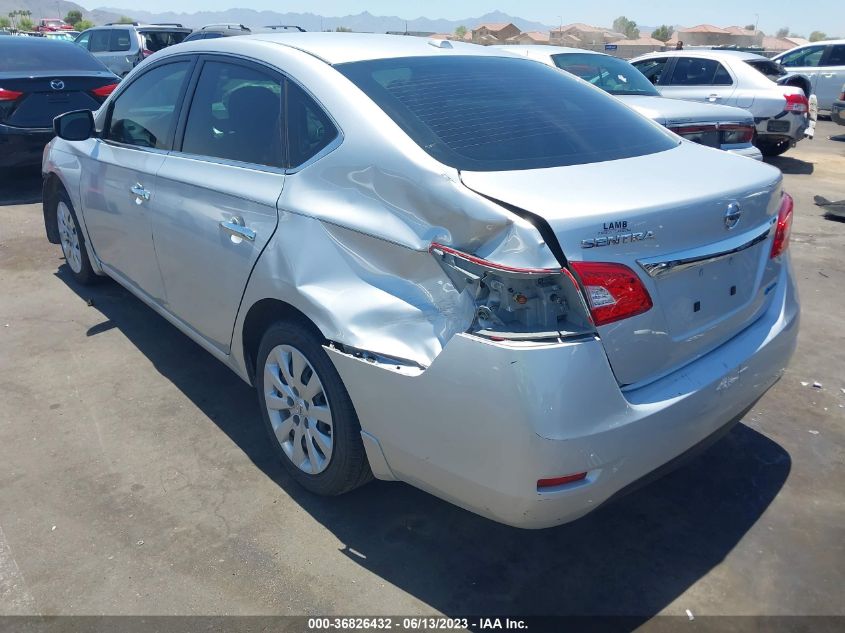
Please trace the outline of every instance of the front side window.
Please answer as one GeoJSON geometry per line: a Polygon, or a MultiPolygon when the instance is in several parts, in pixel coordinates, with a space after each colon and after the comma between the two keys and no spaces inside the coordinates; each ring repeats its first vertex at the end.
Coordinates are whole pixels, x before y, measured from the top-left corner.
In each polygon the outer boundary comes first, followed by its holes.
{"type": "Polygon", "coordinates": [[[337,65],[337,69],[362,90],[422,148],[440,162],[460,170],[492,171],[542,168],[607,161],[664,151],[676,146],[679,142],[612,97],[592,89],[565,73],[546,65],[514,57],[450,56],[446,58],[427,56],[357,62],[337,65]]]}
{"type": "Polygon", "coordinates": [[[664,69],[668,61],[668,58],[649,58],[649,59],[636,62],[633,63],[636,69],[640,71],[653,85],[657,85],[660,81],[664,69]]]}
{"type": "Polygon", "coordinates": [[[89,41],[92,31],[86,31],[82,33],[74,40],[76,44],[83,47],[87,49],[89,46],[89,41]]]}
{"type": "Polygon", "coordinates": [[[106,29],[92,31],[91,33],[88,46],[90,52],[94,53],[99,52],[106,52],[109,50],[109,46],[111,30],[106,29]]]}
{"type": "Polygon", "coordinates": [[[175,121],[176,109],[189,66],[189,61],[180,61],[156,67],[146,72],[131,83],[116,99],[112,105],[108,125],[103,137],[108,140],[138,147],[164,149],[169,149],[169,140],[175,121]]]}
{"type": "Polygon", "coordinates": [[[185,129],[182,152],[280,168],[285,164],[286,150],[283,140],[283,80],[248,66],[215,61],[204,64],[192,101],[185,129]]]}
{"type": "Polygon", "coordinates": [[[629,63],[620,59],[606,55],[586,53],[565,53],[552,56],[555,65],[614,95],[636,95],[659,96],[658,92],[650,82],[642,73],[629,63]]]}
{"type": "Polygon", "coordinates": [[[811,46],[787,53],[780,59],[781,64],[786,67],[815,67],[819,65],[822,56],[825,48],[824,46],[811,46]]]}
{"type": "Polygon", "coordinates": [[[709,59],[686,57],[679,57],[672,73],[670,84],[674,86],[730,85],[733,83],[730,76],[722,65],[717,61],[709,59]]]}
{"type": "Polygon", "coordinates": [[[114,52],[127,51],[130,49],[130,31],[127,29],[115,29],[111,31],[109,50],[114,52]]]}

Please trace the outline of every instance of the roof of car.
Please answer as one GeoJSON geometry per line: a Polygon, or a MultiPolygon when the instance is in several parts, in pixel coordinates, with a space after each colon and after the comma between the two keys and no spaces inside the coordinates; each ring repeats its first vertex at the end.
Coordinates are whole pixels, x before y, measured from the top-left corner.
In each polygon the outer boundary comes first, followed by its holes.
{"type": "Polygon", "coordinates": [[[638,59],[653,57],[679,56],[692,57],[727,58],[745,60],[766,60],[767,58],[758,54],[748,52],[733,50],[711,49],[684,49],[650,53],[638,57],[638,59]]]}
{"type": "Polygon", "coordinates": [[[506,56],[500,50],[467,43],[400,35],[390,35],[355,33],[303,32],[289,32],[287,33],[270,33],[215,40],[192,42],[188,45],[204,49],[210,47],[223,49],[229,46],[237,46],[245,40],[261,41],[292,47],[317,57],[331,64],[402,57],[438,56],[451,55],[467,55],[501,57],[506,56]]]}
{"type": "Polygon", "coordinates": [[[560,54],[576,54],[583,53],[608,56],[606,53],[571,47],[567,47],[544,45],[502,45],[491,47],[496,48],[506,51],[528,53],[536,53],[549,55],[560,54]]]}

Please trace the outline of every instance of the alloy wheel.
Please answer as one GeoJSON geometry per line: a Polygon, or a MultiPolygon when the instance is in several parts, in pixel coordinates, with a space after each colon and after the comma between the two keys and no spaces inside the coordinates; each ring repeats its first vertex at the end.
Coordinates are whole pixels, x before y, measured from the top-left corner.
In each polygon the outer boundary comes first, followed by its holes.
{"type": "Polygon", "coordinates": [[[62,250],[66,261],[69,266],[74,273],[80,273],[82,269],[82,260],[79,237],[75,220],[65,202],[59,201],[57,208],[57,220],[62,250]]]}

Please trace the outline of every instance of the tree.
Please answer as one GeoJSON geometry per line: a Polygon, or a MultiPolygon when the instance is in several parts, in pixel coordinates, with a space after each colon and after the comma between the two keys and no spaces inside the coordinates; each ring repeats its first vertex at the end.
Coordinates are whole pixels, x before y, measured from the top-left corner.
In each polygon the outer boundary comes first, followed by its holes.
{"type": "Polygon", "coordinates": [[[744,27],[744,29],[750,31],[756,31],[756,25],[754,24],[749,24],[744,27]]]}
{"type": "Polygon", "coordinates": [[[18,31],[28,32],[34,30],[34,24],[32,20],[28,17],[21,17],[18,21],[18,31]]]}
{"type": "Polygon", "coordinates": [[[5,17],[0,17],[0,29],[7,29],[11,27],[11,21],[9,18],[5,17]]]}
{"type": "Polygon", "coordinates": [[[338,26],[337,28],[336,26],[335,32],[352,32],[352,29],[347,27],[342,26],[338,26]]]}
{"type": "Polygon", "coordinates": [[[640,33],[635,22],[623,16],[619,16],[613,23],[613,27],[614,31],[624,34],[628,39],[637,39],[640,33]]]}
{"type": "Polygon", "coordinates": [[[826,33],[819,31],[814,31],[810,33],[809,38],[808,38],[810,42],[815,42],[824,40],[828,39],[826,33]]]}
{"type": "Polygon", "coordinates": [[[662,25],[653,31],[651,36],[655,39],[666,42],[672,37],[673,32],[673,28],[667,25],[662,25]]]}
{"type": "Polygon", "coordinates": [[[95,26],[93,22],[84,19],[77,22],[74,26],[75,30],[82,31],[86,30],[95,26]]]}
{"type": "Polygon", "coordinates": [[[789,27],[781,27],[776,33],[776,37],[779,38],[784,38],[788,36],[790,31],[789,27]]]}
{"type": "Polygon", "coordinates": [[[64,21],[71,25],[75,25],[80,22],[83,18],[82,12],[78,10],[70,10],[65,17],[64,21]]]}
{"type": "Polygon", "coordinates": [[[127,16],[121,16],[118,21],[119,24],[131,24],[135,22],[136,21],[132,18],[127,16]]]}
{"type": "Polygon", "coordinates": [[[456,27],[454,31],[455,38],[462,41],[465,37],[467,32],[467,27],[461,25],[456,27]]]}

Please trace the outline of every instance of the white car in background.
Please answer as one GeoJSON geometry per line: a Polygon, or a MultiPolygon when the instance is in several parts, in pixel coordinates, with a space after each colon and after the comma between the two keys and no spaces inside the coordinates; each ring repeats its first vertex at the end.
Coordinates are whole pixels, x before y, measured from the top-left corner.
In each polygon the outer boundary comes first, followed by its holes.
{"type": "Polygon", "coordinates": [[[774,60],[780,63],[791,76],[800,76],[806,78],[810,85],[810,93],[817,95],[819,109],[825,111],[831,111],[833,103],[840,93],[842,85],[845,81],[845,39],[813,43],[792,49],[774,58],[774,60]]]}
{"type": "Polygon", "coordinates": [[[630,60],[655,86],[662,95],[670,98],[736,106],[749,110],[754,117],[756,128],[755,144],[765,156],[776,156],[782,154],[804,138],[810,123],[808,98],[803,88],[793,85],[781,85],[773,81],[755,64],[770,61],[759,55],[734,51],[704,49],[652,53],[630,60]]]}
{"type": "Polygon", "coordinates": [[[653,120],[692,142],[728,151],[762,161],[762,154],[752,143],[755,130],[754,118],[748,111],[734,107],[664,98],[642,73],[626,61],[606,54],[574,48],[539,45],[529,46],[509,46],[497,47],[520,56],[524,56],[564,70],[615,96],[637,112],[653,120]]]}

